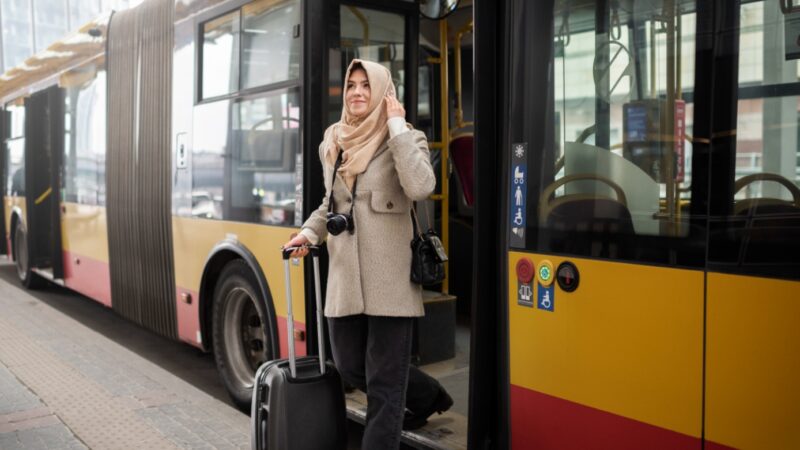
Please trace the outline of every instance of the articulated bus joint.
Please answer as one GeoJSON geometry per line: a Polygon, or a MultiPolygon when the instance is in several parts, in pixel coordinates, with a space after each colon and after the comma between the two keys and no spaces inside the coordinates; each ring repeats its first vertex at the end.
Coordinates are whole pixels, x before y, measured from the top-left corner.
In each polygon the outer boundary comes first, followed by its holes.
{"type": "Polygon", "coordinates": [[[214,296],[214,291],[218,283],[222,281],[219,277],[225,265],[234,260],[241,259],[245,261],[257,280],[261,296],[264,301],[268,317],[265,332],[269,338],[273,356],[280,354],[279,342],[277,332],[277,320],[272,297],[264,274],[256,258],[252,252],[239,242],[230,238],[226,238],[215,245],[210,252],[205,263],[200,285],[198,304],[203,347],[204,351],[210,351],[213,347],[211,340],[212,332],[212,316],[214,296]]]}

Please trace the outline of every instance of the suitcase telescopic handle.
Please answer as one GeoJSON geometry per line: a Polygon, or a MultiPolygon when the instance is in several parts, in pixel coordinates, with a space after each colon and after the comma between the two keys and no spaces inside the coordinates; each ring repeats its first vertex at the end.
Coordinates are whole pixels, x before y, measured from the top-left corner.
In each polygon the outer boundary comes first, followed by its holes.
{"type": "Polygon", "coordinates": [[[301,246],[297,246],[289,247],[282,248],[282,257],[285,261],[291,258],[291,254],[296,250],[299,250],[304,248],[309,250],[309,254],[313,256],[318,256],[320,250],[319,246],[313,245],[305,245],[301,246]]]}
{"type": "Polygon", "coordinates": [[[326,370],[325,361],[326,361],[321,290],[319,270],[319,246],[309,245],[302,247],[289,247],[282,249],[282,256],[284,261],[287,308],[287,322],[290,371],[293,378],[296,378],[296,362],[294,336],[294,330],[290,270],[289,260],[293,252],[301,248],[307,248],[313,259],[313,264],[315,283],[315,290],[317,318],[318,347],[320,371],[321,374],[325,374],[326,370]]]}

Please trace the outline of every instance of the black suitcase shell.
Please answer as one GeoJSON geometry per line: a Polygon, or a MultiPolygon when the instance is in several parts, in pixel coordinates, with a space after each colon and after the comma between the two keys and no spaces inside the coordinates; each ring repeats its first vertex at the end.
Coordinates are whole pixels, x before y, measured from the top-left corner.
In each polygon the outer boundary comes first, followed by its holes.
{"type": "MultiPolygon", "coordinates": [[[[323,374],[319,356],[295,357],[293,334],[293,324],[288,255],[294,249],[285,249],[283,254],[287,285],[289,358],[265,362],[256,372],[251,408],[251,446],[253,450],[338,450],[346,448],[347,440],[346,411],[343,385],[339,372],[331,362],[325,362],[323,374]],[[295,365],[293,377],[291,365],[295,365]]],[[[325,360],[324,339],[322,328],[322,309],[319,285],[318,248],[310,247],[314,262],[316,290],[319,355],[325,360]]]]}
{"type": "Polygon", "coordinates": [[[346,445],[346,410],[341,378],[333,363],[326,363],[326,374],[319,374],[319,359],[315,356],[298,358],[296,363],[297,377],[291,378],[288,359],[278,360],[265,363],[258,371],[256,376],[251,418],[254,427],[251,431],[254,440],[253,449],[285,450],[304,449],[312,450],[335,449],[344,449],[346,445]]]}

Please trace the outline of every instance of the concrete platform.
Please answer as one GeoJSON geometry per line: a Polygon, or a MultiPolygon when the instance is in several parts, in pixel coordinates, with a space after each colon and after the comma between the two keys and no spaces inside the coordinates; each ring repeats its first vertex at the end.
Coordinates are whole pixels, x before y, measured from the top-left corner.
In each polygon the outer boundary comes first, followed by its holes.
{"type": "MultiPolygon", "coordinates": [[[[75,294],[52,288],[59,301],[81,303],[79,312],[41,299],[42,294],[26,292],[4,275],[0,280],[0,449],[170,449],[175,448],[208,449],[249,449],[249,417],[230,406],[227,401],[204,391],[152,360],[141,348],[134,351],[112,339],[115,335],[101,332],[105,326],[128,327],[135,332],[138,327],[119,318],[105,308],[75,294]],[[80,314],[88,314],[102,321],[99,331],[86,325],[80,314]]],[[[173,343],[140,329],[153,342],[171,346],[192,364],[193,355],[205,359],[200,366],[207,372],[208,356],[180,343],[173,343]]],[[[13,267],[2,263],[0,271],[13,274],[13,267]]]]}
{"type": "MultiPolygon", "coordinates": [[[[161,337],[115,314],[111,309],[67,289],[53,285],[37,291],[27,291],[18,283],[15,267],[0,256],[0,450],[41,449],[250,449],[249,416],[234,408],[220,382],[212,356],[190,346],[161,337]]],[[[433,417],[428,426],[415,433],[404,432],[401,449],[466,449],[465,435],[467,410],[466,391],[469,331],[459,326],[456,341],[456,358],[422,367],[442,382],[456,402],[449,414],[433,417]]],[[[363,432],[363,394],[355,393],[349,397],[348,450],[358,450],[363,432]]]]}

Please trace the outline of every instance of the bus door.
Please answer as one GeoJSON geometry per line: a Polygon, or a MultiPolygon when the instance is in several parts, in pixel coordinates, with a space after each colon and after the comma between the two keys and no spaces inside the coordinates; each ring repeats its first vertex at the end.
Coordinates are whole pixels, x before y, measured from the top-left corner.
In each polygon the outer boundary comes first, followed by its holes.
{"type": "Polygon", "coordinates": [[[63,108],[63,92],[57,85],[29,96],[25,101],[25,133],[26,137],[25,146],[26,212],[26,231],[29,267],[53,272],[49,274],[54,278],[63,278],[63,266],[61,244],[60,215],[60,167],[64,141],[63,108]]]}
{"type": "Polygon", "coordinates": [[[800,232],[800,127],[798,123],[800,99],[798,29],[800,9],[783,7],[775,1],[726,2],[723,29],[728,31],[719,38],[733,45],[721,47],[718,59],[725,63],[717,72],[729,75],[717,77],[719,93],[714,109],[720,119],[715,123],[710,187],[709,260],[707,303],[705,420],[706,448],[800,448],[800,430],[797,426],[800,409],[800,232]]]}
{"type": "MultiPolygon", "coordinates": [[[[342,1],[325,5],[327,19],[324,51],[327,56],[327,72],[324,76],[327,87],[326,107],[321,122],[321,130],[341,118],[344,76],[350,60],[360,58],[377,62],[389,69],[396,87],[398,99],[404,104],[407,121],[427,134],[433,164],[439,181],[432,200],[417,202],[416,207],[423,228],[433,227],[443,236],[442,226],[454,228],[446,213],[440,213],[443,188],[441,166],[437,167],[437,160],[441,161],[443,142],[452,130],[441,118],[440,86],[448,86],[446,79],[442,84],[440,63],[426,65],[426,55],[441,62],[442,52],[438,37],[442,21],[420,17],[420,4],[415,2],[357,1],[342,1]],[[433,42],[425,37],[433,36],[433,42]]],[[[404,440],[436,448],[467,448],[469,357],[469,326],[457,324],[457,298],[452,294],[456,289],[452,280],[457,280],[463,292],[471,292],[471,266],[459,257],[460,278],[453,276],[454,254],[471,254],[471,227],[461,227],[463,238],[456,244],[450,243],[450,292],[445,284],[426,287],[423,296],[425,316],[416,322],[412,361],[443,385],[456,401],[443,416],[431,417],[427,425],[411,437],[405,433],[404,440]]],[[[447,25],[455,33],[471,19],[472,7],[456,8],[456,2],[448,2],[447,25]]],[[[357,393],[348,394],[349,415],[356,420],[364,420],[364,397],[357,393]]],[[[321,176],[312,174],[308,182],[313,191],[321,176]]],[[[308,164],[318,167],[315,150],[308,164]]],[[[467,65],[467,79],[471,79],[471,67],[469,58],[467,65]]],[[[324,189],[319,186],[319,194],[311,198],[317,202],[324,189]]],[[[446,53],[448,46],[446,42],[443,47],[446,53]]],[[[317,140],[311,148],[316,150],[317,140]]]]}
{"type": "Polygon", "coordinates": [[[577,449],[702,448],[705,224],[698,219],[706,207],[704,172],[692,171],[703,157],[685,136],[705,126],[700,93],[707,91],[709,78],[698,63],[707,41],[708,12],[698,11],[694,1],[652,0],[647,2],[554,0],[534,2],[511,1],[511,40],[508,97],[509,130],[505,145],[507,193],[504,199],[507,248],[507,299],[510,387],[510,439],[512,448],[577,449]]]}

